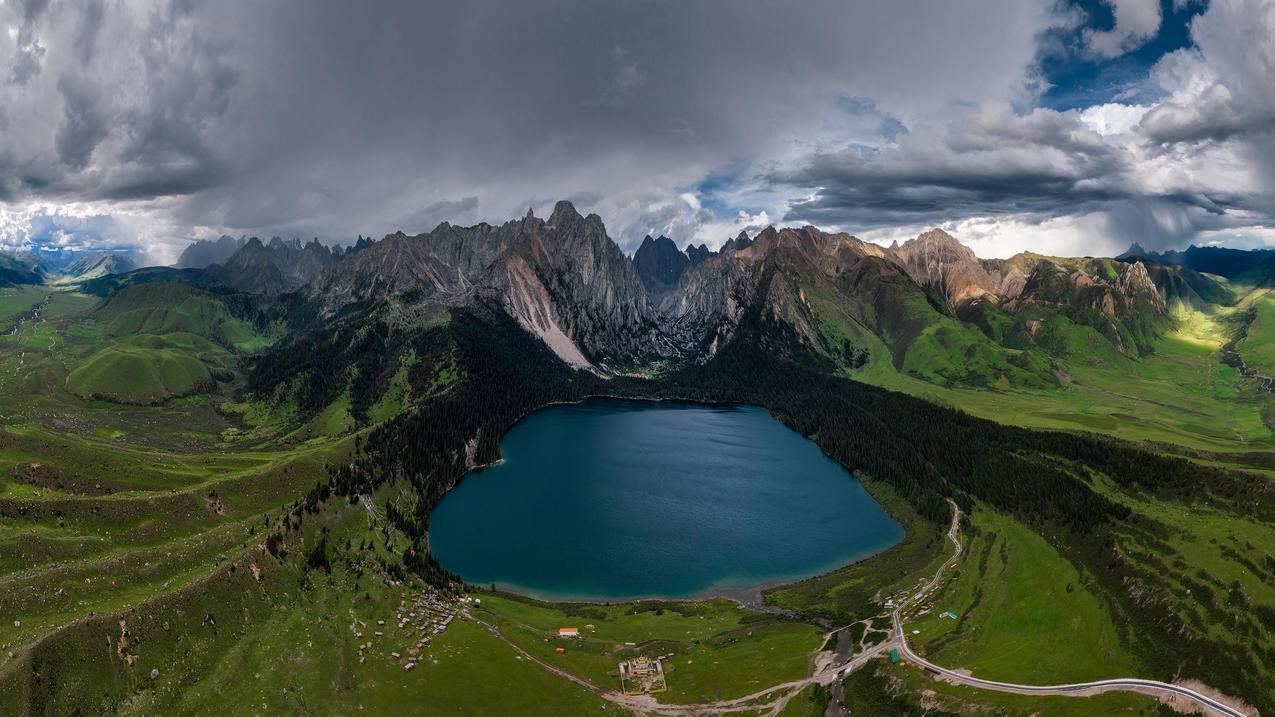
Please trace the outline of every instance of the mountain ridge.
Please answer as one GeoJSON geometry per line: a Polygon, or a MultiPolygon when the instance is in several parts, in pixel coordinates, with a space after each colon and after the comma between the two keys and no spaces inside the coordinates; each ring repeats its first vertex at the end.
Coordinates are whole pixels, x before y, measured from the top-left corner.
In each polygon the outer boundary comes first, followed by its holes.
{"type": "Polygon", "coordinates": [[[317,243],[248,240],[225,265],[210,266],[208,273],[233,288],[271,295],[297,291],[328,317],[366,303],[461,305],[478,300],[497,306],[569,365],[607,375],[710,360],[751,315],[800,346],[851,373],[878,364],[942,383],[1047,385],[1057,380],[1049,358],[1069,349],[1058,331],[1095,331],[1119,355],[1150,351],[1149,336],[1170,326],[1169,302],[1225,298],[1226,289],[1202,273],[1135,260],[1062,258],[1022,253],[1004,260],[982,259],[949,233],[937,228],[890,247],[811,227],[767,227],[753,236],[743,231],[713,252],[704,245],[680,249],[668,236],[646,237],[631,257],[620,251],[597,214],[581,215],[570,202],[561,201],[546,220],[529,213],[496,225],[455,226],[447,222],[416,236],[397,231],[376,242],[360,242],[358,251],[334,252],[317,243]]]}

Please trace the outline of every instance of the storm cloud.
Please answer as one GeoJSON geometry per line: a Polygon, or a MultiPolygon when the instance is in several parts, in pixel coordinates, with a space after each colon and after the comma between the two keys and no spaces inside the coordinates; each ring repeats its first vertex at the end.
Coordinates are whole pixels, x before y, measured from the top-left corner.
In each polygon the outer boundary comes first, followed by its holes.
{"type": "MultiPolygon", "coordinates": [[[[1052,31],[1069,28],[1085,56],[1119,55],[1155,34],[1151,16],[1137,3],[1115,2],[1111,27],[1077,26],[1077,11],[1052,0],[859,3],[560,2],[374,3],[10,0],[0,10],[0,57],[10,58],[0,93],[0,245],[31,239],[22,217],[104,217],[155,256],[172,258],[190,238],[223,234],[296,235],[349,244],[355,236],[428,230],[439,222],[499,221],[566,197],[603,216],[615,239],[631,250],[647,232],[717,245],[742,228],[781,220],[860,232],[908,232],[925,225],[996,224],[1015,232],[992,249],[1033,246],[1032,228],[1071,217],[1114,242],[1142,232],[1161,232],[1166,243],[1232,227],[1269,227],[1271,179],[1245,162],[1241,151],[1269,151],[1270,91],[1235,85],[1226,62],[1247,62],[1244,77],[1255,83],[1269,67],[1225,47],[1227,25],[1253,13],[1270,23],[1270,2],[1215,2],[1196,21],[1194,46],[1165,57],[1146,80],[1158,102],[1060,111],[1037,105],[1045,82],[1038,65],[1052,31]]],[[[1241,36],[1269,62],[1271,37],[1258,22],[1241,36]]]]}

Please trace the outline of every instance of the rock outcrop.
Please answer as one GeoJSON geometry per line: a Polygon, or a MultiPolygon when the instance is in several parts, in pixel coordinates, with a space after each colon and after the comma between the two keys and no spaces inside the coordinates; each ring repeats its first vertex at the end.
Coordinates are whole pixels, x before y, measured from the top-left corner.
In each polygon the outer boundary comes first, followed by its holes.
{"type": "Polygon", "coordinates": [[[186,268],[203,269],[215,264],[223,264],[246,243],[246,239],[242,237],[237,239],[227,235],[223,235],[215,240],[198,240],[185,247],[174,267],[179,268],[186,268]]]}
{"type": "Polygon", "coordinates": [[[669,336],[648,300],[647,293],[632,262],[607,235],[600,216],[581,216],[570,202],[558,202],[547,222],[525,222],[529,231],[523,231],[480,278],[480,294],[496,298],[519,323],[538,336],[564,360],[578,366],[581,356],[592,365],[620,368],[628,365],[681,356],[683,348],[669,336]],[[570,347],[562,341],[564,336],[570,340],[570,347]]]}
{"type": "Polygon", "coordinates": [[[996,300],[1002,297],[997,293],[1000,287],[971,250],[942,229],[932,229],[892,250],[894,258],[920,285],[933,290],[945,298],[949,306],[955,310],[970,302],[987,299],[996,300]]]}
{"type": "Polygon", "coordinates": [[[257,237],[247,240],[225,263],[212,265],[207,270],[210,275],[229,286],[245,291],[273,295],[294,291],[314,280],[324,268],[336,261],[330,249],[316,240],[303,245],[297,238],[287,242],[276,236],[264,245],[257,237]]]}
{"type": "Polygon", "coordinates": [[[996,341],[1011,340],[1015,352],[1031,346],[1042,331],[1041,312],[1061,312],[1073,321],[1093,325],[1123,351],[1167,314],[1161,291],[1143,264],[1022,254],[1007,260],[981,260],[947,232],[931,230],[901,245],[885,247],[842,233],[824,232],[813,227],[765,229],[753,236],[743,231],[715,252],[702,245],[681,251],[669,237],[646,237],[632,258],[623,254],[597,215],[582,216],[570,202],[558,202],[547,221],[528,214],[500,225],[453,226],[447,223],[413,237],[400,232],[286,276],[273,259],[321,249],[250,241],[229,261],[243,277],[239,287],[274,292],[306,282],[303,293],[329,318],[351,304],[378,303],[462,305],[479,300],[508,314],[570,366],[606,374],[710,359],[733,340],[751,341],[770,350],[819,355],[853,369],[876,357],[903,371],[914,343],[928,342],[923,354],[944,353],[943,380],[989,380],[1024,371],[996,341]]]}
{"type": "Polygon", "coordinates": [[[655,240],[648,234],[633,256],[634,266],[643,284],[649,292],[656,293],[667,291],[676,286],[683,273],[692,263],[690,257],[681,251],[671,239],[662,235],[655,240]]]}

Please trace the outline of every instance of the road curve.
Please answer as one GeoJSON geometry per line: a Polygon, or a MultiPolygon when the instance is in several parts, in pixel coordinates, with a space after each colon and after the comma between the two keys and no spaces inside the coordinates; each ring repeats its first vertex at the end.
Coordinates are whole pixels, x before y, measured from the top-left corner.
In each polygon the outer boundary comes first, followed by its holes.
{"type": "Polygon", "coordinates": [[[1116,678],[1079,683],[1040,686],[1010,683],[981,679],[939,666],[915,654],[908,646],[901,615],[904,608],[918,602],[937,584],[944,571],[956,562],[962,548],[958,535],[961,513],[957,505],[949,499],[953,512],[953,520],[948,536],[955,546],[954,555],[940,567],[931,581],[912,598],[901,602],[892,615],[895,636],[891,642],[895,643],[904,657],[925,669],[943,676],[956,683],[981,688],[1013,693],[1077,696],[1087,693],[1119,690],[1144,691],[1185,697],[1226,717],[1248,717],[1248,715],[1206,695],[1179,685],[1138,678],[1116,678]]]}
{"type": "Polygon", "coordinates": [[[604,688],[535,657],[505,637],[496,626],[482,621],[465,609],[461,615],[483,627],[521,656],[553,674],[591,692],[601,698],[637,713],[665,715],[669,717],[687,717],[736,712],[742,709],[768,709],[768,715],[776,715],[803,688],[811,684],[827,685],[844,678],[892,648],[898,648],[902,656],[932,673],[943,676],[953,683],[1008,693],[1071,696],[1082,696],[1109,691],[1133,691],[1162,696],[1179,696],[1192,700],[1214,714],[1230,717],[1251,717],[1215,699],[1183,686],[1137,678],[1117,678],[1070,684],[1050,685],[1027,685],[981,679],[939,666],[915,654],[908,646],[902,620],[902,610],[920,602],[940,581],[944,573],[955,564],[962,551],[959,535],[961,512],[955,502],[948,500],[954,514],[948,536],[954,546],[954,554],[938,568],[932,578],[912,597],[901,601],[892,613],[893,634],[891,638],[866,649],[840,665],[826,664],[804,679],[775,685],[742,697],[697,704],[662,704],[649,695],[635,696],[604,688]],[[768,697],[774,697],[773,703],[766,703],[768,697]]]}

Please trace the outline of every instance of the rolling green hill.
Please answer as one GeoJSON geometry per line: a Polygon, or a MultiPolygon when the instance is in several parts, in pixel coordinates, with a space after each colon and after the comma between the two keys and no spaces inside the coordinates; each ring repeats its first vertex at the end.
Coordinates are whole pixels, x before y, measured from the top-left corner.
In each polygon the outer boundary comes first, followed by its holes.
{"type": "Polygon", "coordinates": [[[214,383],[211,360],[220,353],[211,343],[191,334],[170,334],[165,336],[143,335],[115,340],[83,361],[67,376],[67,386],[74,393],[84,398],[100,399],[133,404],[155,404],[173,398],[209,389],[214,383]]]}
{"type": "Polygon", "coordinates": [[[1244,338],[1237,342],[1236,348],[1247,364],[1259,372],[1267,376],[1275,376],[1275,295],[1269,291],[1261,291],[1248,305],[1253,314],[1251,322],[1246,326],[1244,338]]]}
{"type": "Polygon", "coordinates": [[[39,284],[43,282],[43,278],[37,271],[6,254],[0,252],[0,287],[7,287],[28,284],[39,284]]]}
{"type": "MultiPolygon", "coordinates": [[[[489,288],[439,302],[408,293],[344,306],[332,315],[297,294],[267,299],[218,286],[199,272],[150,269],[85,282],[82,295],[57,286],[0,290],[4,310],[24,319],[0,345],[0,626],[0,712],[18,714],[383,713],[412,703],[426,713],[616,714],[620,707],[562,674],[612,689],[616,660],[641,651],[670,654],[670,689],[656,700],[688,703],[766,694],[739,714],[820,714],[833,694],[869,709],[933,704],[952,714],[1155,714],[1150,698],[1127,694],[1039,701],[934,683],[919,669],[873,661],[827,693],[807,685],[780,711],[781,688],[886,637],[886,597],[914,593],[950,555],[948,498],[962,507],[964,552],[922,613],[906,616],[915,648],[938,663],[993,678],[1042,683],[1093,677],[1193,678],[1268,710],[1275,701],[1275,538],[1269,482],[1275,468],[1270,395],[1219,359],[1240,324],[1249,332],[1237,349],[1254,366],[1269,366],[1271,297],[1179,267],[1136,269],[1105,260],[1020,257],[997,266],[1030,287],[966,301],[876,253],[818,254],[795,242],[759,260],[754,252],[706,259],[721,271],[707,320],[727,329],[712,353],[642,365],[631,371],[572,369],[489,288]],[[902,543],[863,561],[763,593],[767,611],[709,601],[545,604],[480,590],[481,605],[459,600],[464,587],[430,554],[429,511],[471,467],[500,460],[500,436],[531,410],[596,394],[761,405],[854,474],[907,531],[902,543]],[[594,625],[583,641],[560,641],[553,631],[565,624],[594,625]]],[[[555,317],[603,323],[607,303],[586,303],[555,317]]],[[[537,278],[546,295],[577,277],[545,273],[537,278]]],[[[517,284],[536,300],[536,283],[517,284]]]]}
{"type": "Polygon", "coordinates": [[[255,330],[252,325],[232,313],[226,302],[226,297],[213,294],[184,283],[172,282],[158,282],[129,286],[110,296],[95,313],[94,317],[104,330],[115,336],[128,336],[136,334],[165,334],[181,332],[199,336],[239,352],[250,353],[270,345],[270,340],[255,330]]]}
{"type": "Polygon", "coordinates": [[[244,305],[233,306],[234,296],[214,294],[186,283],[162,281],[127,285],[105,299],[89,316],[91,331],[101,337],[100,346],[76,363],[65,379],[67,388],[79,397],[148,405],[212,389],[218,380],[231,380],[241,355],[259,351],[271,345],[272,339],[241,317],[247,315],[244,305]]]}

